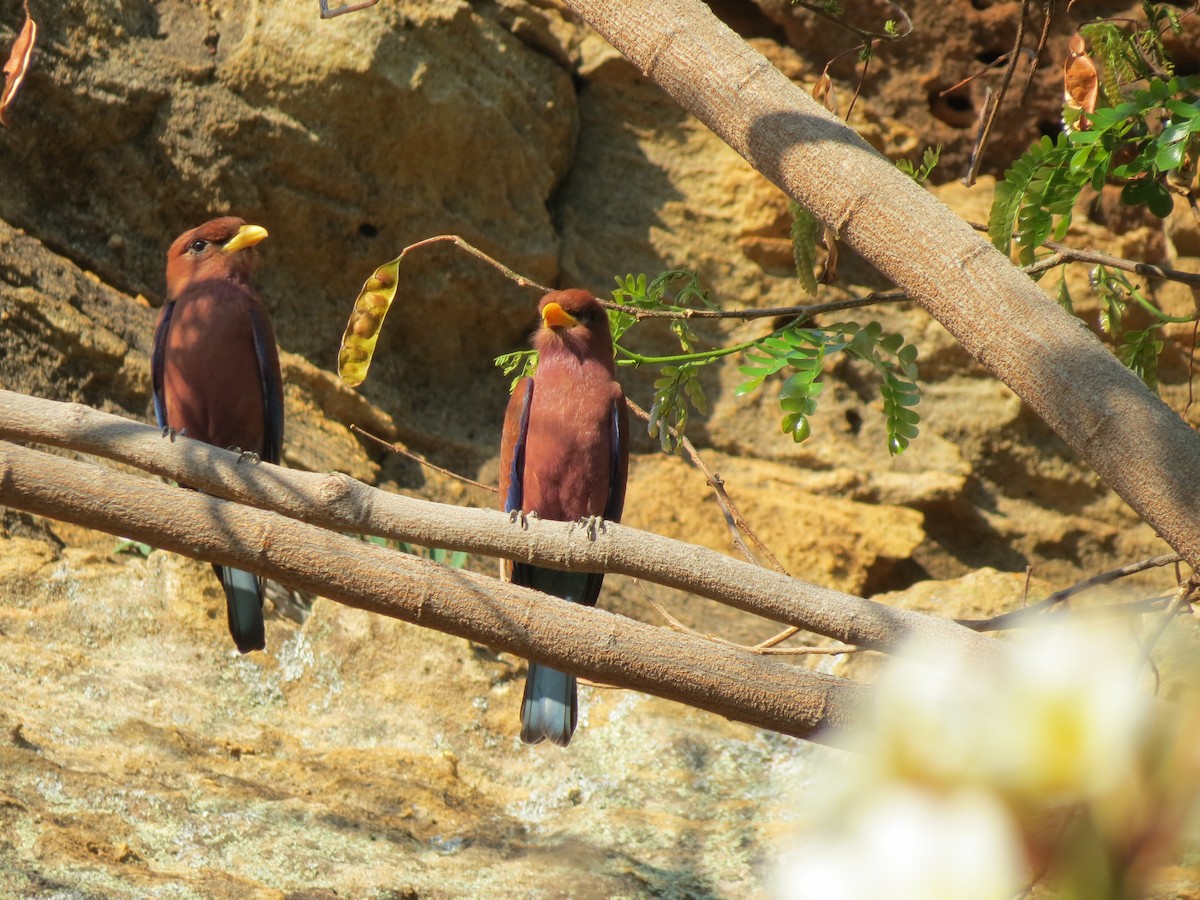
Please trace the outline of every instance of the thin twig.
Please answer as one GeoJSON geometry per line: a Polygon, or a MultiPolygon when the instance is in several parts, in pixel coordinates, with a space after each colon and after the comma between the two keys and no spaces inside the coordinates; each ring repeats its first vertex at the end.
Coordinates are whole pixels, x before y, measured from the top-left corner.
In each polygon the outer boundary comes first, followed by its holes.
{"type": "Polygon", "coordinates": [[[1022,271],[1031,276],[1044,272],[1059,266],[1064,265],[1072,261],[1066,253],[1055,252],[1029,265],[1022,268],[1022,271]]]}
{"type": "MultiPolygon", "coordinates": [[[[671,433],[678,441],[694,464],[705,476],[709,484],[713,489],[735,543],[748,559],[758,565],[762,564],[742,541],[740,534],[745,533],[757,549],[768,561],[775,570],[784,575],[788,574],[786,569],[775,555],[761,540],[734,504],[725,488],[723,479],[708,468],[691,442],[684,436],[670,428],[671,433]]],[[[648,422],[649,414],[627,396],[626,401],[631,411],[640,418],[648,422]]]]}
{"type": "Polygon", "coordinates": [[[599,301],[607,308],[626,313],[639,319],[648,318],[690,319],[695,318],[729,319],[748,320],[764,318],[787,317],[809,319],[819,314],[868,306],[882,303],[907,301],[910,297],[899,288],[885,291],[872,292],[864,296],[818,304],[736,310],[681,309],[673,310],[651,310],[619,304],[611,301],[599,301]]]}
{"type": "Polygon", "coordinates": [[[644,600],[654,608],[667,623],[669,628],[676,631],[690,634],[707,639],[711,639],[712,635],[703,635],[687,626],[682,623],[668,612],[662,605],[650,597],[644,586],[638,581],[634,581],[641,592],[644,600]]]}
{"type": "Polygon", "coordinates": [[[1018,104],[1023,107],[1025,104],[1050,34],[1054,10],[1054,0],[1043,0],[1043,25],[1036,49],[1034,52],[1028,75],[1018,104]]]}
{"type": "Polygon", "coordinates": [[[766,650],[774,647],[798,633],[801,630],[793,626],[754,646],[754,650],[766,650]]]}
{"type": "Polygon", "coordinates": [[[328,0],[319,0],[322,19],[328,19],[357,11],[371,7],[377,4],[380,0],[360,0],[360,2],[350,3],[331,9],[328,5],[328,0]]]}
{"type": "Polygon", "coordinates": [[[1152,264],[1116,257],[1093,250],[1076,249],[1054,241],[1045,241],[1043,246],[1066,257],[1066,262],[1083,262],[1097,264],[1132,272],[1139,275],[1173,281],[1194,287],[1200,287],[1200,274],[1152,264]]]}
{"type": "MultiPolygon", "coordinates": [[[[1095,250],[1074,248],[1052,240],[1047,240],[1040,245],[1054,252],[1054,256],[1046,258],[1055,260],[1047,266],[1044,260],[1021,269],[1027,274],[1035,274],[1058,265],[1074,262],[1097,264],[1149,277],[1177,282],[1193,287],[1200,287],[1200,273],[1196,273],[1113,256],[1095,250]]],[[[968,222],[970,226],[977,231],[987,233],[990,228],[987,224],[976,222],[968,222]]]]}
{"type": "Polygon", "coordinates": [[[436,471],[448,477],[485,490],[494,493],[498,493],[498,487],[485,484],[431,463],[399,445],[389,442],[363,429],[357,425],[353,424],[349,426],[351,431],[393,452],[403,456],[421,465],[436,471]]]}
{"type": "Polygon", "coordinates": [[[1170,604],[1164,612],[1157,628],[1145,642],[1134,667],[1135,676],[1145,664],[1151,663],[1151,655],[1155,646],[1178,615],[1190,606],[1191,601],[1199,586],[1193,579],[1189,579],[1180,585],[1170,604]]]}
{"type": "MultiPolygon", "coordinates": [[[[864,296],[818,304],[735,310],[681,309],[651,310],[600,300],[604,307],[628,314],[640,320],[645,318],[688,319],[697,318],[751,320],[763,318],[790,318],[809,319],[820,314],[870,306],[878,304],[904,302],[912,299],[902,288],[868,293],[864,296]]],[[[1073,248],[1054,241],[1045,241],[1041,246],[1051,250],[1052,254],[1020,269],[1028,275],[1035,275],[1059,266],[1074,262],[1097,264],[1149,277],[1181,283],[1191,287],[1200,288],[1200,274],[1113,256],[1094,250],[1073,248]]],[[[971,222],[975,230],[987,233],[988,225],[971,222]]]]}
{"type": "Polygon", "coordinates": [[[866,652],[867,648],[852,646],[830,648],[818,647],[778,648],[760,648],[756,646],[747,647],[739,645],[734,645],[749,652],[761,655],[780,656],[830,655],[831,656],[844,655],[862,652],[866,652]]]}
{"type": "Polygon", "coordinates": [[[903,22],[903,28],[898,28],[893,32],[877,32],[861,28],[845,21],[822,6],[802,0],[794,0],[794,4],[830,22],[836,26],[857,36],[865,42],[874,39],[895,41],[907,36],[914,28],[911,18],[905,10],[896,3],[889,0],[888,5],[895,10],[903,22]]]}
{"type": "Polygon", "coordinates": [[[1188,359],[1188,399],[1182,412],[1184,419],[1194,401],[1194,373],[1195,353],[1198,335],[1200,337],[1200,318],[1199,316],[1193,328],[1193,334],[1189,348],[1188,359]]]}
{"type": "Polygon", "coordinates": [[[969,188],[975,184],[979,168],[982,162],[984,146],[998,107],[999,95],[990,86],[985,89],[984,101],[977,118],[976,134],[972,147],[967,171],[960,182],[969,188]]]}
{"type": "Polygon", "coordinates": [[[981,115],[981,124],[972,153],[969,169],[961,182],[968,187],[974,185],[977,173],[999,110],[1006,95],[1019,63],[1024,36],[1024,22],[1026,10],[1029,0],[1023,0],[1018,17],[1017,30],[1009,63],[999,86],[994,93],[988,93],[981,115]]]}
{"type": "Polygon", "coordinates": [[[504,276],[521,287],[533,288],[543,294],[551,291],[552,289],[518,273],[472,245],[458,235],[446,234],[431,237],[406,246],[400,254],[401,258],[411,251],[437,242],[449,242],[473,255],[477,258],[500,271],[504,276]]]}
{"type": "Polygon", "coordinates": [[[871,61],[874,57],[874,48],[877,41],[872,39],[865,46],[862,56],[862,68],[846,112],[845,119],[848,123],[854,107],[864,88],[871,61]]]}
{"type": "Polygon", "coordinates": [[[1072,596],[1085,590],[1154,568],[1170,565],[1181,561],[1182,557],[1177,554],[1167,554],[1117,568],[1092,576],[1064,589],[1054,593],[1039,603],[983,620],[956,620],[960,624],[977,631],[985,632],[1016,627],[1025,624],[1027,618],[1053,607],[1072,596]]]}
{"type": "Polygon", "coordinates": [[[668,612],[663,605],[651,598],[643,585],[639,582],[635,582],[641,591],[645,600],[665,619],[672,630],[759,655],[792,656],[815,655],[840,655],[861,652],[866,648],[851,646],[829,648],[821,647],[779,648],[774,645],[780,641],[797,633],[799,629],[789,629],[772,638],[753,646],[742,645],[710,633],[702,633],[685,625],[668,612]]]}

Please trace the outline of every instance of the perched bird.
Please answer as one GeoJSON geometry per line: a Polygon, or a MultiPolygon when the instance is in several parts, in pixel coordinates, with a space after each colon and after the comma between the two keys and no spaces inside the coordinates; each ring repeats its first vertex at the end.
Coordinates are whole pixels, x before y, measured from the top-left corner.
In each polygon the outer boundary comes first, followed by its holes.
{"type": "MultiPolygon", "coordinates": [[[[257,258],[252,248],[268,235],[265,229],[233,217],[214,219],[177,237],[167,253],[167,301],[159,316],[152,356],[152,382],[156,417],[160,426],[222,448],[235,448],[276,464],[280,458],[283,433],[282,377],[273,329],[267,312],[250,282],[257,258]]],[[[226,594],[229,629],[240,653],[265,647],[261,579],[238,569],[213,565],[226,594]]]]}
{"type": "MultiPolygon", "coordinates": [[[[532,338],[540,357],[535,377],[519,380],[507,407],[501,447],[500,494],[505,512],[535,513],[542,519],[573,521],[597,517],[616,522],[622,515],[628,465],[628,413],[622,389],[616,381],[607,313],[596,299],[584,290],[564,290],[545,294],[539,305],[542,325],[532,338]]],[[[522,741],[535,744],[547,738],[562,747],[569,743],[577,722],[576,678],[531,661],[522,702],[522,741]]],[[[515,562],[511,581],[585,605],[595,605],[603,580],[603,573],[570,573],[515,562]]]]}

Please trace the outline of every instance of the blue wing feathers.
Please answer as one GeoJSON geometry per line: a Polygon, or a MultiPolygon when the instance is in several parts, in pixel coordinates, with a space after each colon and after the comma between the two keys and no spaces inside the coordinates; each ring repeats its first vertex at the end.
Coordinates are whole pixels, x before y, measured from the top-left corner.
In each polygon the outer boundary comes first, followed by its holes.
{"type": "Polygon", "coordinates": [[[263,459],[277,465],[281,457],[284,415],[282,393],[282,383],[278,361],[278,353],[275,349],[271,332],[257,306],[251,306],[250,312],[264,406],[264,416],[263,459]]]}
{"type": "Polygon", "coordinates": [[[510,512],[522,509],[523,499],[523,486],[525,451],[529,417],[534,386],[534,379],[526,379],[525,392],[516,440],[513,450],[508,482],[508,491],[504,504],[504,512],[510,512]]]}
{"type": "Polygon", "coordinates": [[[174,301],[170,301],[164,308],[157,326],[154,339],[151,362],[152,372],[152,390],[154,407],[156,419],[160,428],[164,428],[168,425],[163,386],[165,359],[165,352],[170,324],[175,305],[174,301]]]}

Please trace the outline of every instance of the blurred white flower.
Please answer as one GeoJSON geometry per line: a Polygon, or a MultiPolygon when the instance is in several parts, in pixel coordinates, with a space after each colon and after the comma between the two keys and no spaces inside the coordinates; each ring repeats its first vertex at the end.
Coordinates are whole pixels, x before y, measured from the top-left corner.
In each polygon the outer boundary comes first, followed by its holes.
{"type": "Polygon", "coordinates": [[[774,893],[785,900],[944,900],[1008,900],[1020,886],[1025,874],[1018,833],[1005,807],[987,792],[969,789],[942,795],[898,784],[882,789],[869,802],[850,811],[847,820],[818,835],[780,868],[774,893]]]}
{"type": "Polygon", "coordinates": [[[1137,685],[1132,672],[1136,657],[1128,639],[1118,639],[1107,632],[1052,626],[1034,629],[1015,640],[1003,665],[993,668],[959,658],[939,659],[926,650],[906,653],[891,666],[880,685],[877,725],[869,758],[882,767],[882,775],[949,787],[979,783],[1041,801],[1070,802],[1104,795],[1120,785],[1127,789],[1136,782],[1141,751],[1154,700],[1137,685]]]}
{"type": "Polygon", "coordinates": [[[824,797],[807,798],[810,820],[796,851],[778,868],[774,892],[781,898],[836,900],[886,896],[889,900],[1010,897],[1033,875],[1048,872],[1072,897],[1136,897],[1146,866],[1172,844],[1194,806],[1200,767],[1196,709],[1157,701],[1136,677],[1137,648],[1127,635],[1055,624],[1017,635],[1000,663],[991,665],[916,646],[890,664],[879,684],[875,725],[857,739],[861,754],[830,781],[824,797]]]}

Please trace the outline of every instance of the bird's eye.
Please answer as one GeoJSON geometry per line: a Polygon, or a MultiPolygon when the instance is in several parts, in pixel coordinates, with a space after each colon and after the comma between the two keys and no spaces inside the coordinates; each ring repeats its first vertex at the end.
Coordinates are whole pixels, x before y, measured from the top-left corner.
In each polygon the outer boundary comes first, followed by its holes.
{"type": "Polygon", "coordinates": [[[201,253],[208,248],[209,242],[202,239],[198,239],[191,242],[188,246],[188,251],[195,254],[201,253]]]}

